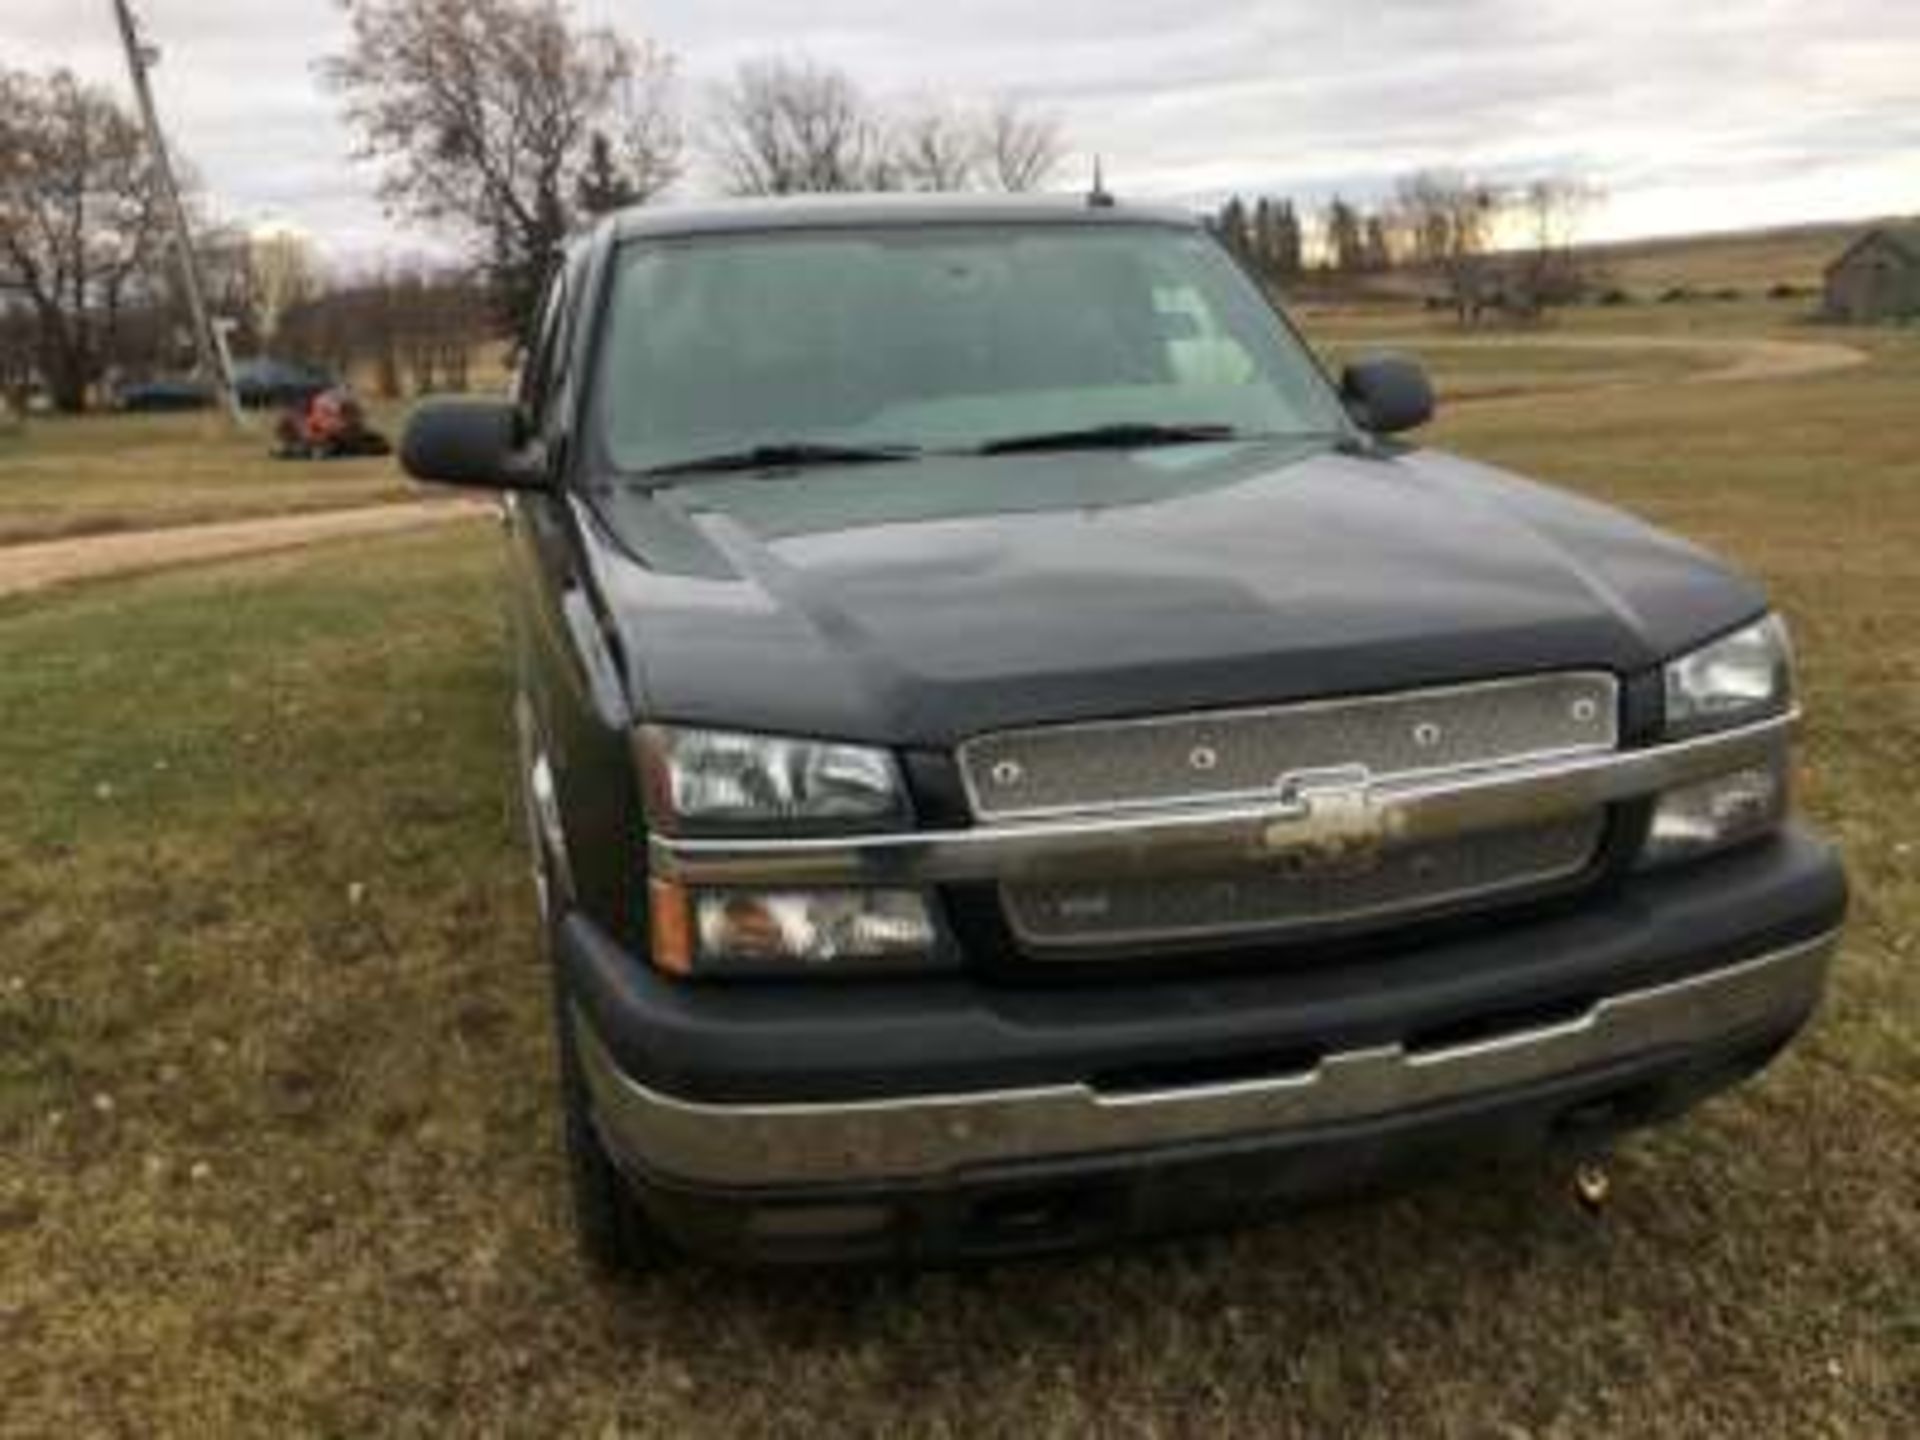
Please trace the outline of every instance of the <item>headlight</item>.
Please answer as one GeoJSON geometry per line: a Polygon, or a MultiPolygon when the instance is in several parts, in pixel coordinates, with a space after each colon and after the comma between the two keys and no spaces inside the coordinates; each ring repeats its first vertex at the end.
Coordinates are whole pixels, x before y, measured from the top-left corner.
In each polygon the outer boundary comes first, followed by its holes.
{"type": "Polygon", "coordinates": [[[1788,791],[1786,758],[1783,751],[1772,763],[1750,766],[1664,793],[1657,802],[1639,862],[1645,868],[1702,856],[1766,834],[1776,828],[1785,818],[1788,791]]]}
{"type": "Polygon", "coordinates": [[[1668,736],[1680,736],[1745,723],[1785,711],[1793,703],[1792,651],[1784,625],[1777,616],[1771,616],[1725,636],[1665,666],[1665,717],[1668,736]]]}
{"type": "Polygon", "coordinates": [[[869,747],[692,728],[646,726],[639,732],[638,751],[651,822],[662,831],[788,830],[801,831],[896,828],[909,821],[909,807],[896,764],[888,751],[869,747]]]}

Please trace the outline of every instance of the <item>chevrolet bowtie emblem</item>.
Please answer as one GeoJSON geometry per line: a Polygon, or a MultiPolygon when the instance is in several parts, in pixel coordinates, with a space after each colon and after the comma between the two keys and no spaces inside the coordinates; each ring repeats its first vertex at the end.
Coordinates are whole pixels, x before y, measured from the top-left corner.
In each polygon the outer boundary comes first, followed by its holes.
{"type": "Polygon", "coordinates": [[[1260,837],[1261,851],[1295,873],[1316,875],[1363,873],[1377,865],[1387,833],[1387,813],[1373,798],[1370,775],[1362,766],[1284,776],[1278,789],[1287,813],[1267,824],[1260,837]]]}

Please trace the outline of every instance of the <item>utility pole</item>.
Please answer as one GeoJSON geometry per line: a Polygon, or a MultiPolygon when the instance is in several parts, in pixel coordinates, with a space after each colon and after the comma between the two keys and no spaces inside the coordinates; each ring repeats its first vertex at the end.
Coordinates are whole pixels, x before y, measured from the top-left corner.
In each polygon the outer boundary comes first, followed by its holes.
{"type": "Polygon", "coordinates": [[[143,43],[127,0],[113,0],[130,73],[151,153],[170,216],[201,369],[210,377],[219,400],[238,428],[245,424],[224,346],[219,343],[208,309],[185,207],[175,178],[150,87],[148,71],[158,58],[158,50],[143,43]]]}

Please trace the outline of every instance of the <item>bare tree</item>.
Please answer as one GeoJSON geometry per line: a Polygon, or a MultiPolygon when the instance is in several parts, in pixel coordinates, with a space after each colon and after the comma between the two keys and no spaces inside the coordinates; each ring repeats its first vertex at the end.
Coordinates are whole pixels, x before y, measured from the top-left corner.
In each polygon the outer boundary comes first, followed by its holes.
{"type": "Polygon", "coordinates": [[[945,105],[929,104],[898,121],[893,128],[892,143],[894,162],[905,188],[930,192],[953,192],[973,189],[987,154],[987,138],[967,116],[945,105]]]}
{"type": "MultiPolygon", "coordinates": [[[[243,229],[228,222],[201,226],[193,237],[203,292],[210,318],[228,328],[229,343],[237,353],[248,353],[260,345],[259,316],[259,294],[251,239],[243,229]]],[[[166,291],[168,319],[176,327],[192,325],[179,281],[170,276],[166,291]]]]}
{"type": "Polygon", "coordinates": [[[84,409],[90,387],[102,376],[123,307],[146,279],[161,244],[161,210],[155,171],[139,127],[103,90],[84,84],[63,69],[41,77],[0,70],[0,290],[11,290],[32,314],[37,363],[54,405],[67,412],[84,409]]]}
{"type": "Polygon", "coordinates": [[[35,328],[30,307],[6,287],[0,285],[0,433],[19,426],[25,420],[34,379],[35,328]]]}
{"type": "Polygon", "coordinates": [[[847,74],[806,60],[772,59],[748,62],[713,92],[706,141],[733,194],[760,196],[896,188],[897,175],[879,116],[847,74]]]}
{"type": "Polygon", "coordinates": [[[418,260],[391,259],[339,279],[332,287],[290,307],[281,321],[279,346],[286,355],[348,377],[360,377],[381,396],[468,389],[474,354],[497,335],[488,322],[482,283],[468,268],[441,266],[418,260]]]}
{"type": "MultiPolygon", "coordinates": [[[[157,256],[120,303],[110,335],[103,336],[101,355],[103,378],[114,374],[137,375],[194,368],[199,364],[192,311],[179,266],[161,261],[157,256]]],[[[207,309],[216,322],[225,322],[230,347],[237,353],[246,353],[259,344],[259,290],[249,235],[239,227],[190,215],[196,264],[207,309]]]]}
{"type": "Polygon", "coordinates": [[[1496,223],[1505,201],[1496,187],[1457,172],[1424,171],[1403,178],[1396,187],[1396,203],[1414,261],[1434,271],[1441,279],[1461,324],[1475,323],[1492,298],[1488,253],[1496,223]]]}
{"type": "Polygon", "coordinates": [[[473,323],[474,309],[470,282],[458,270],[417,266],[397,272],[390,282],[390,303],[398,351],[414,394],[426,394],[437,390],[458,391],[467,389],[472,352],[486,337],[473,323]]]}
{"type": "Polygon", "coordinates": [[[679,175],[682,142],[672,109],[672,60],[656,46],[606,29],[578,29],[561,0],[345,0],[353,34],[347,53],[322,62],[322,77],[345,98],[345,115],[360,135],[362,155],[385,163],[382,196],[399,209],[424,220],[452,225],[471,237],[508,322],[523,331],[564,237],[576,222],[581,177],[590,164],[618,165],[624,193],[642,201],[659,193],[679,175]]]}
{"type": "Polygon", "coordinates": [[[712,93],[703,144],[731,193],[758,196],[861,190],[959,191],[984,188],[1023,191],[1042,187],[1058,167],[1063,151],[1059,126],[1052,117],[1031,112],[1011,98],[978,108],[929,99],[903,112],[882,110],[843,71],[805,59],[767,58],[746,63],[712,93]]]}
{"type": "Polygon", "coordinates": [[[1572,247],[1587,212],[1601,198],[1599,190],[1588,182],[1567,175],[1547,175],[1535,179],[1520,188],[1516,199],[1534,248],[1542,250],[1560,250],[1572,247]]]}
{"type": "Polygon", "coordinates": [[[282,227],[259,230],[249,238],[248,251],[253,326],[263,346],[271,347],[277,338],[281,320],[290,309],[316,295],[320,287],[319,267],[312,243],[300,232],[282,227]]]}
{"type": "Polygon", "coordinates": [[[1033,112],[1011,97],[1003,97],[990,108],[985,123],[985,145],[991,177],[997,188],[1010,192],[1025,192],[1041,189],[1048,183],[1064,159],[1064,145],[1058,120],[1050,115],[1033,112]]]}
{"type": "Polygon", "coordinates": [[[607,137],[627,186],[630,204],[641,204],[659,197],[680,179],[685,165],[685,136],[680,111],[675,61],[668,51],[648,39],[625,38],[606,30],[592,31],[581,42],[588,47],[611,47],[622,52],[609,109],[596,133],[607,137]]]}
{"type": "Polygon", "coordinates": [[[1517,260],[1515,288],[1524,307],[1535,315],[1550,305],[1563,304],[1578,297],[1588,283],[1574,246],[1588,210],[1601,198],[1597,187],[1571,176],[1548,175],[1530,181],[1516,192],[1512,204],[1524,226],[1528,244],[1517,260]]]}

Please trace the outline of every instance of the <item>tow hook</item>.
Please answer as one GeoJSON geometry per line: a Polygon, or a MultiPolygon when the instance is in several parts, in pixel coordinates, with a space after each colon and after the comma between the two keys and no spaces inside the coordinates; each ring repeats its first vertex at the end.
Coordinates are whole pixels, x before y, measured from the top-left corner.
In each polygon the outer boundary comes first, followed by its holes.
{"type": "Polygon", "coordinates": [[[1604,1157],[1591,1157],[1575,1163],[1572,1178],[1572,1192],[1577,1203],[1590,1214],[1597,1215],[1604,1209],[1611,1195],[1612,1183],[1609,1170],[1604,1157]]]}

